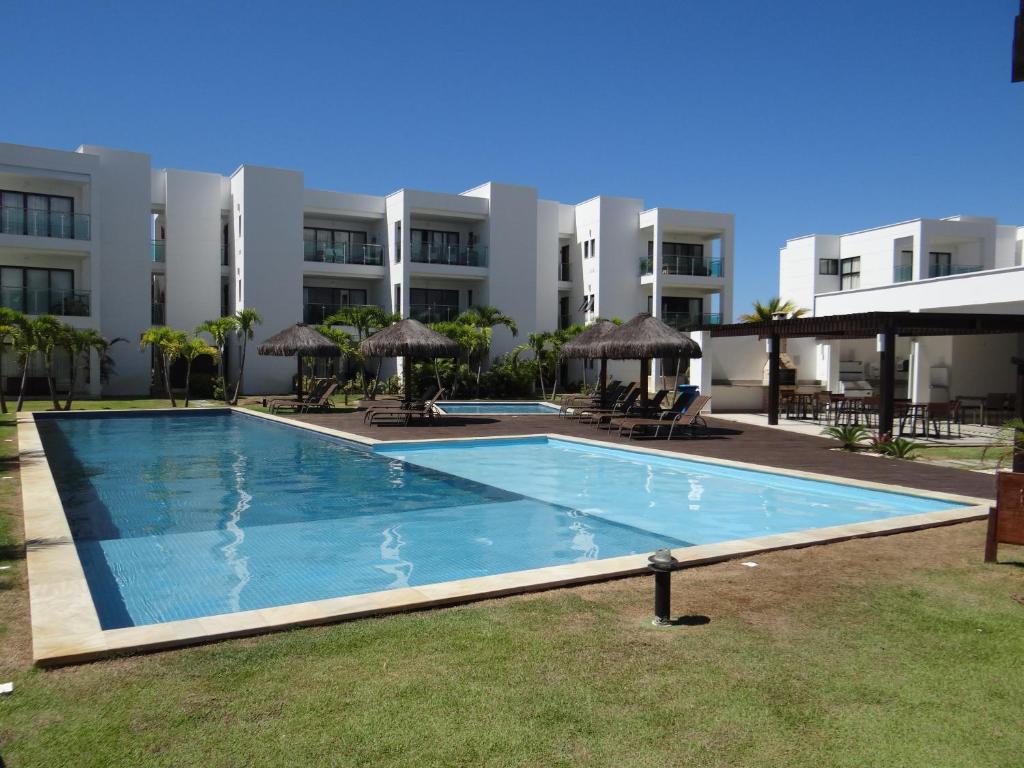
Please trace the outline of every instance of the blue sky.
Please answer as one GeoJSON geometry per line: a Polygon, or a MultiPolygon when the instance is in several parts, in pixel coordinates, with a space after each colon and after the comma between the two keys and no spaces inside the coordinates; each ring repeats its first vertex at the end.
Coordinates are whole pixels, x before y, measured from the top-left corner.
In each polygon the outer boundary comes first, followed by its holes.
{"type": "Polygon", "coordinates": [[[5,8],[3,62],[7,78],[0,118],[0,140],[65,148],[91,143],[150,152],[155,166],[229,172],[243,162],[301,169],[311,187],[384,194],[402,186],[457,192],[488,179],[537,186],[542,197],[575,203],[599,193],[643,197],[648,205],[731,211],[737,215],[736,312],[777,290],[777,250],[786,238],[814,232],[843,232],[919,216],[988,215],[1024,225],[1024,84],[1010,84],[1010,47],[1017,0],[701,2],[477,2],[195,3],[14,3],[5,8]]]}

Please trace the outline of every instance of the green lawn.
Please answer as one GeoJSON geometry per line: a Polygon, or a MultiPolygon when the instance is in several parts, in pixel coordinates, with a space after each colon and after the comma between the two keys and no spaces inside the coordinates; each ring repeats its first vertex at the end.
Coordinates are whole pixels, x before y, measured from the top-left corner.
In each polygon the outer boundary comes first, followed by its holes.
{"type": "MultiPolygon", "coordinates": [[[[651,580],[633,579],[449,609],[367,620],[49,671],[32,669],[25,658],[24,583],[15,524],[0,528],[0,554],[13,569],[0,573],[0,681],[14,680],[15,693],[0,699],[0,755],[5,766],[279,766],[283,765],[422,766],[998,766],[1019,765],[1024,749],[1021,700],[1024,695],[1024,606],[1014,598],[1024,592],[1023,551],[1005,547],[1000,565],[981,564],[982,523],[758,556],[758,569],[727,563],[675,574],[675,609],[709,617],[709,623],[657,631],[648,625],[651,580]]],[[[0,500],[0,521],[14,522],[17,498],[4,487],[0,500]]],[[[12,438],[13,418],[0,416],[0,439],[12,438]]],[[[14,443],[0,442],[5,477],[14,443]]]]}

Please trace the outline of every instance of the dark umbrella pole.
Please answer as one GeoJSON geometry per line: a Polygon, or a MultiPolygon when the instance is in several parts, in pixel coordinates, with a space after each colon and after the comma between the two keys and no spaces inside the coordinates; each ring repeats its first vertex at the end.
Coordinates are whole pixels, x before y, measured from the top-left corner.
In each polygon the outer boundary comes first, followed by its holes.
{"type": "Polygon", "coordinates": [[[649,374],[648,370],[649,358],[641,358],[640,362],[641,366],[640,381],[640,393],[641,409],[645,415],[648,407],[648,384],[649,374]]]}
{"type": "Polygon", "coordinates": [[[303,376],[302,355],[297,353],[297,395],[296,394],[297,400],[301,400],[303,396],[303,376]]]}

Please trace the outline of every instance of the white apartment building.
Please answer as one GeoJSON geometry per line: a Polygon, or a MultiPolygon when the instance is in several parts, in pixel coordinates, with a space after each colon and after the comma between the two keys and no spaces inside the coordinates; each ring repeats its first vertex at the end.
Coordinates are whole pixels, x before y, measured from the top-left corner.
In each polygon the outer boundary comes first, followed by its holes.
{"type": "MultiPolygon", "coordinates": [[[[151,359],[137,347],[138,334],[154,323],[190,330],[205,320],[252,306],[263,316],[256,343],[298,320],[316,323],[346,304],[372,304],[425,321],[445,320],[474,305],[493,304],[516,319],[521,339],[496,328],[493,355],[504,353],[529,334],[603,316],[627,318],[647,310],[679,328],[731,320],[734,228],[733,215],[645,207],[640,199],[599,196],[576,205],[540,199],[533,187],[490,183],[456,194],[404,189],[382,196],[307,189],[301,171],[242,165],[232,175],[152,168],[149,155],[86,145],[70,152],[0,143],[0,303],[34,315],[49,313],[76,325],[97,328],[105,337],[129,340],[112,348],[117,373],[104,388],[88,371],[79,380],[88,394],[133,395],[150,392],[151,359]]],[[[245,393],[288,391],[295,366],[292,360],[257,356],[252,349],[246,363],[245,393]]],[[[16,390],[14,359],[8,354],[0,372],[0,385],[16,390]]],[[[622,363],[622,374],[635,378],[634,368],[622,363]]]]}
{"type": "MultiPolygon", "coordinates": [[[[812,235],[788,240],[780,252],[779,295],[818,316],[877,311],[992,313],[1024,314],[1024,227],[1001,225],[993,218],[956,216],[942,219],[918,219],[842,235],[812,235]]],[[[899,338],[897,342],[897,397],[908,397],[917,402],[941,401],[961,396],[982,396],[991,392],[1014,392],[1014,372],[1009,357],[1021,354],[1021,341],[1015,334],[1006,335],[899,338]]],[[[870,389],[877,376],[878,355],[874,340],[836,340],[790,339],[787,352],[797,371],[798,384],[818,382],[833,392],[857,387],[870,389]]]]}

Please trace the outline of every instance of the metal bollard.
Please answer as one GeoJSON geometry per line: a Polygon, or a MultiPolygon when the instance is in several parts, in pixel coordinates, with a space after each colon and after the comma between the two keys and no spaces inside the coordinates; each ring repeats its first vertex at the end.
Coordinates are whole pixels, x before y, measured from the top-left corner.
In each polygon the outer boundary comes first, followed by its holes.
{"type": "Polygon", "coordinates": [[[652,622],[655,626],[671,626],[671,572],[676,569],[678,562],[667,548],[661,548],[649,557],[649,565],[655,576],[655,591],[654,608],[655,616],[652,622]]]}

